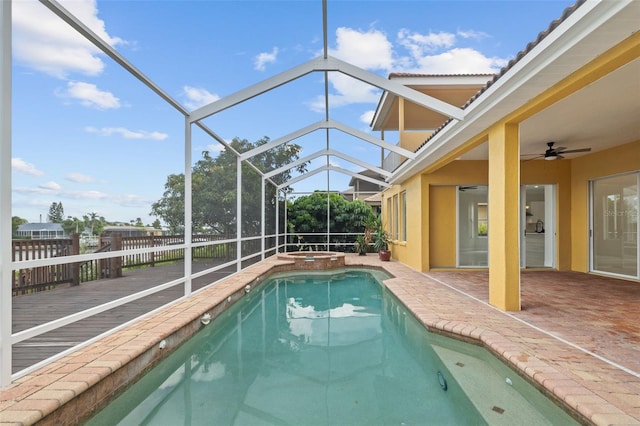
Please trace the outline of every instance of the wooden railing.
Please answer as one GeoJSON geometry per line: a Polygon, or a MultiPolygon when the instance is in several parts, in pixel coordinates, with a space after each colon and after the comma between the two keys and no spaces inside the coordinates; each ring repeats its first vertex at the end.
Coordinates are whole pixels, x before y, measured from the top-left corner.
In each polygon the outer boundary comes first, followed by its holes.
{"type": "MultiPolygon", "coordinates": [[[[118,233],[100,237],[96,252],[103,252],[149,248],[162,248],[152,252],[127,255],[104,259],[97,259],[83,262],[22,269],[14,271],[12,287],[13,295],[23,294],[51,289],[61,285],[79,285],[80,283],[99,279],[121,277],[123,269],[146,267],[153,267],[160,264],[180,261],[184,260],[184,248],[171,248],[184,243],[184,235],[158,236],[133,236],[123,237],[118,233]]],[[[41,240],[13,240],[13,261],[20,261],[81,254],[78,234],[69,239],[41,240]]],[[[236,258],[236,242],[229,242],[192,248],[192,257],[194,261],[208,259],[226,262],[236,258]]],[[[261,239],[242,241],[242,257],[261,252],[261,239]]],[[[217,235],[199,235],[192,236],[193,243],[218,241],[236,238],[235,236],[217,235]]]]}
{"type": "MultiPolygon", "coordinates": [[[[71,285],[79,283],[79,266],[75,264],[61,264],[31,268],[21,269],[13,272],[12,294],[15,295],[48,290],[64,284],[71,285]]],[[[13,241],[12,261],[21,261],[41,259],[79,254],[79,239],[77,235],[69,239],[16,240],[13,241]]]]}

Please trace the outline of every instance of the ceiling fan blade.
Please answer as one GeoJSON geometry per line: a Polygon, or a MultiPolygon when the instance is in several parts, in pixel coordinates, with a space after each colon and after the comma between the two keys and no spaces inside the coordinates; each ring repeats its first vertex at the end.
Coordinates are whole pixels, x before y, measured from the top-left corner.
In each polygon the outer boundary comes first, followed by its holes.
{"type": "Polygon", "coordinates": [[[591,148],[581,148],[581,149],[563,150],[558,149],[557,151],[560,155],[560,153],[566,154],[564,153],[571,153],[586,152],[590,152],[591,150],[591,148]]]}
{"type": "Polygon", "coordinates": [[[535,156],[542,156],[545,154],[534,153],[536,154],[523,154],[519,155],[522,157],[535,156]]]}
{"type": "Polygon", "coordinates": [[[558,159],[564,159],[565,157],[559,154],[555,157],[558,159]]]}
{"type": "Polygon", "coordinates": [[[538,158],[542,158],[545,157],[545,154],[528,154],[531,155],[536,155],[532,158],[530,158],[523,161],[530,161],[534,160],[538,158]]]}
{"type": "Polygon", "coordinates": [[[551,147],[551,149],[557,152],[563,151],[566,150],[566,147],[557,147],[555,148],[551,147]]]}

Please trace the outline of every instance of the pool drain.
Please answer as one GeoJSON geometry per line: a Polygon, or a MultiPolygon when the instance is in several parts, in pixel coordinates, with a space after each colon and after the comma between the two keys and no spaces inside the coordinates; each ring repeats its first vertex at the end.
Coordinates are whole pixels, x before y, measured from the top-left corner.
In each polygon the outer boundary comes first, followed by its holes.
{"type": "Polygon", "coordinates": [[[447,391],[448,387],[447,382],[443,375],[439,370],[437,373],[437,375],[440,386],[443,391],[447,391]]]}

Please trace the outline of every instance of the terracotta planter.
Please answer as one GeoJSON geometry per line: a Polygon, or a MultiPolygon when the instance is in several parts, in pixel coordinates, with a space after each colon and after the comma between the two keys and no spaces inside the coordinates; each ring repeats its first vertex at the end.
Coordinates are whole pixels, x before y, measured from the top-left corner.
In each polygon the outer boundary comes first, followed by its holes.
{"type": "Polygon", "coordinates": [[[390,261],[391,256],[391,252],[388,250],[383,250],[379,251],[379,257],[381,261],[390,261]]]}

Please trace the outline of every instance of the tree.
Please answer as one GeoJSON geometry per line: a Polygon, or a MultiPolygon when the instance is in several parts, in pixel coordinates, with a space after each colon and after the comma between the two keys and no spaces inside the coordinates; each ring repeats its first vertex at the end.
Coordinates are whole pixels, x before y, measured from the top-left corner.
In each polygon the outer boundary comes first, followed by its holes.
{"type": "Polygon", "coordinates": [[[48,217],[49,222],[54,223],[62,223],[64,218],[64,210],[63,206],[61,202],[53,202],[50,207],[48,217]]]}
{"type": "MultiPolygon", "coordinates": [[[[237,227],[237,204],[236,200],[237,166],[237,157],[232,151],[225,149],[216,157],[212,157],[209,151],[204,151],[200,160],[192,168],[192,223],[194,231],[204,231],[222,234],[235,234],[237,227]]],[[[160,200],[152,205],[151,214],[162,219],[170,228],[172,232],[181,232],[184,227],[184,207],[185,183],[184,174],[170,174],[167,179],[163,196],[160,200]]],[[[250,165],[243,161],[242,170],[242,187],[240,191],[242,198],[242,223],[243,235],[259,235],[261,228],[261,177],[250,165]]],[[[298,159],[302,148],[295,144],[284,144],[252,157],[249,161],[264,173],[281,167],[298,159]]],[[[268,203],[266,222],[268,228],[275,227],[275,188],[271,185],[267,185],[265,190],[268,203]]],[[[238,152],[245,152],[270,142],[266,136],[253,144],[245,139],[234,138],[230,145],[238,152]]],[[[284,183],[292,177],[290,169],[270,178],[277,184],[284,183]]],[[[297,172],[306,172],[306,163],[296,167],[297,172]]]]}
{"type": "Polygon", "coordinates": [[[154,229],[161,229],[161,223],[159,219],[155,219],[151,225],[154,229]]]}
{"type": "Polygon", "coordinates": [[[16,235],[18,228],[20,225],[30,223],[25,219],[17,216],[13,216],[12,219],[12,235],[16,235]]]}
{"type": "Polygon", "coordinates": [[[71,235],[74,233],[79,233],[83,231],[85,227],[85,221],[79,219],[75,217],[68,216],[65,220],[61,222],[62,227],[67,235],[71,235]]]}
{"type": "Polygon", "coordinates": [[[97,220],[97,213],[95,212],[89,212],[88,215],[90,231],[91,235],[96,235],[94,232],[94,227],[97,220]]]}
{"type": "MultiPolygon", "coordinates": [[[[302,234],[311,233],[327,233],[327,194],[323,192],[316,192],[310,195],[300,197],[288,204],[288,219],[290,232],[302,234]]],[[[368,204],[360,200],[349,201],[339,194],[331,193],[329,197],[329,225],[331,233],[359,233],[365,231],[365,224],[376,222],[376,215],[368,204]]],[[[325,241],[325,236],[304,236],[302,240],[308,243],[319,243],[325,241]]],[[[347,242],[347,236],[337,236],[332,238],[332,242],[347,242]]],[[[353,241],[352,237],[349,241],[353,241]]]]}

